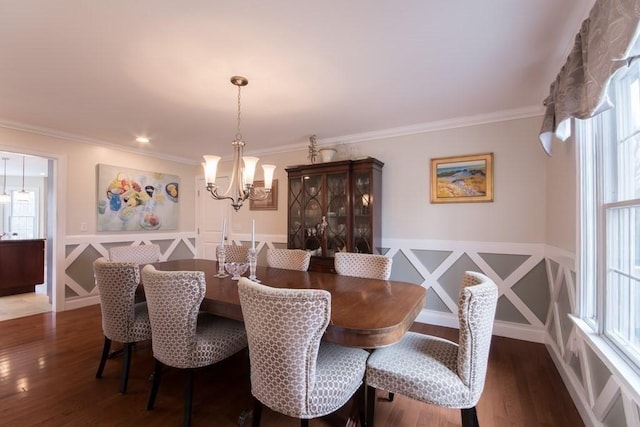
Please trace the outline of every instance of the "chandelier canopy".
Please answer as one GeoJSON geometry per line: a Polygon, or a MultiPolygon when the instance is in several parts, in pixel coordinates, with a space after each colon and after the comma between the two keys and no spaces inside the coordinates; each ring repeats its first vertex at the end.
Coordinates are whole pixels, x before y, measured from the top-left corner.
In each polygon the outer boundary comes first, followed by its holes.
{"type": "Polygon", "coordinates": [[[241,132],[241,87],[246,86],[249,81],[243,76],[233,76],[230,80],[232,84],[238,87],[237,106],[237,126],[235,138],[232,144],[234,150],[233,165],[229,186],[222,194],[219,187],[215,183],[218,164],[221,157],[210,155],[203,156],[205,161],[203,165],[206,182],[206,188],[214,199],[220,200],[229,199],[237,212],[246,200],[266,200],[271,191],[273,176],[276,166],[267,164],[262,165],[264,176],[264,188],[254,188],[254,181],[255,171],[259,158],[255,157],[243,156],[243,151],[245,144],[241,132]]]}

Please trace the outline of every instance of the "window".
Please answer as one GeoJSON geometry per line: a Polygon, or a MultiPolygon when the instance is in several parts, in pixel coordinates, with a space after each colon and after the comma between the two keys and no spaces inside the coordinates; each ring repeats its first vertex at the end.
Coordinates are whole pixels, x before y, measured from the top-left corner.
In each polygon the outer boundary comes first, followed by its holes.
{"type": "Polygon", "coordinates": [[[577,122],[580,172],[581,204],[581,258],[581,316],[592,328],[598,332],[622,355],[640,369],[640,61],[635,61],[630,67],[620,70],[612,79],[609,89],[609,95],[616,107],[587,120],[577,122]]]}
{"type": "Polygon", "coordinates": [[[17,202],[15,196],[19,189],[7,189],[11,197],[11,202],[3,207],[1,219],[0,235],[3,229],[10,237],[14,236],[20,239],[32,239],[39,238],[39,226],[38,205],[39,201],[38,196],[38,189],[26,189],[29,195],[29,201],[26,203],[17,202]]]}

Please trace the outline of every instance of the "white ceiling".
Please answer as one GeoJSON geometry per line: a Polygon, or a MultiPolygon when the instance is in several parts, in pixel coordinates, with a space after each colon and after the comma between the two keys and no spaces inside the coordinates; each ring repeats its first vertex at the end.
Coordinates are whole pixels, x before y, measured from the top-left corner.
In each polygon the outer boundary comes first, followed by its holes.
{"type": "Polygon", "coordinates": [[[250,84],[242,90],[242,133],[247,143],[246,152],[267,152],[294,145],[306,146],[309,136],[316,133],[321,144],[352,140],[389,129],[418,129],[438,123],[487,116],[541,113],[543,99],[573,44],[573,38],[594,0],[492,0],[478,1],[412,0],[363,0],[308,2],[289,0],[256,1],[176,0],[1,0],[0,5],[0,125],[58,135],[88,142],[115,144],[197,164],[203,154],[230,155],[235,131],[237,89],[228,80],[233,75],[247,76],[250,84]],[[136,135],[148,135],[152,141],[146,148],[133,141],[136,135]]]}

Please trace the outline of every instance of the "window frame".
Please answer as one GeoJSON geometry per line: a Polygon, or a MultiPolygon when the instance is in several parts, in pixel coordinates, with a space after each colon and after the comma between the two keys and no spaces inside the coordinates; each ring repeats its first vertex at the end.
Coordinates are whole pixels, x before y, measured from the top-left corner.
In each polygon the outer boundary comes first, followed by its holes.
{"type": "MultiPolygon", "coordinates": [[[[629,131],[629,121],[633,114],[613,108],[586,120],[576,120],[576,132],[579,188],[578,195],[579,225],[578,230],[579,267],[578,272],[578,312],[581,322],[579,326],[588,328],[627,363],[634,372],[640,373],[640,344],[630,345],[624,342],[611,331],[612,314],[620,307],[614,305],[612,292],[617,291],[612,283],[607,287],[609,269],[608,259],[614,249],[608,245],[609,239],[608,231],[611,226],[606,217],[616,210],[635,207],[640,209],[640,195],[634,193],[633,197],[625,199],[617,191],[624,192],[625,180],[618,182],[621,177],[620,166],[626,166],[619,161],[619,151],[622,142],[638,135],[639,125],[629,131]]],[[[613,100],[624,106],[636,101],[632,108],[638,109],[639,101],[622,94],[632,91],[619,89],[625,84],[629,86],[630,79],[640,83],[640,60],[623,69],[611,80],[609,92],[613,100]]],[[[635,315],[630,308],[625,319],[633,321],[635,315]]],[[[628,254],[633,252],[635,241],[627,245],[628,254]]],[[[629,269],[633,273],[633,260],[629,258],[629,269]]],[[[640,238],[636,233],[635,242],[640,238]]],[[[633,328],[628,332],[633,333],[633,328]]]]}

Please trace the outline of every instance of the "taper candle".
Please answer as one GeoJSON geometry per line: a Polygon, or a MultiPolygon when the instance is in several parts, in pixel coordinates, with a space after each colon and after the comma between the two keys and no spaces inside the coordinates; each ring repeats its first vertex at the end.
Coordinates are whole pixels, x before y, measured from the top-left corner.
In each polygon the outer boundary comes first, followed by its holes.
{"type": "Polygon", "coordinates": [[[256,219],[252,220],[252,235],[251,233],[252,241],[252,249],[256,250],[255,249],[255,220],[256,219]]]}
{"type": "Polygon", "coordinates": [[[224,245],[225,243],[225,239],[226,223],[226,219],[223,219],[222,231],[221,240],[221,245],[224,245]]]}

